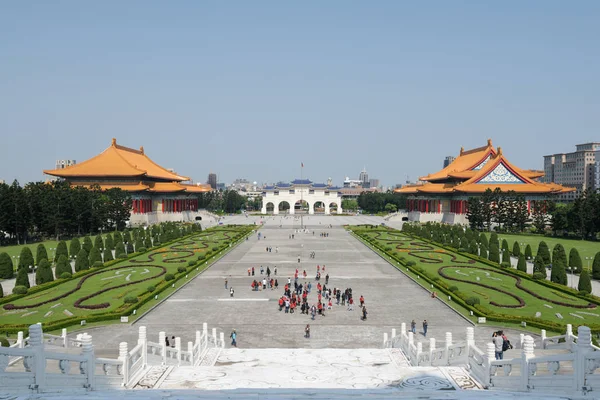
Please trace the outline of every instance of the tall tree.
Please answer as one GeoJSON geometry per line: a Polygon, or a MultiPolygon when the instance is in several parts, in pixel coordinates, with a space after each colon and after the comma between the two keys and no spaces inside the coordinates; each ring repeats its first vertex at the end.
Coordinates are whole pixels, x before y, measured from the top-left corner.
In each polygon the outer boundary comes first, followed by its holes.
{"type": "Polygon", "coordinates": [[[537,200],[533,202],[532,213],[532,225],[536,228],[536,232],[544,233],[545,229],[548,224],[549,220],[549,212],[551,208],[549,200],[537,200]]]}
{"type": "Polygon", "coordinates": [[[499,249],[496,243],[492,243],[490,244],[489,253],[489,260],[493,262],[500,263],[499,250],[499,249]]]}
{"type": "Polygon", "coordinates": [[[512,255],[516,257],[519,257],[521,253],[520,248],[520,246],[517,240],[513,244],[512,255]]]}
{"type": "Polygon", "coordinates": [[[82,248],[79,252],[76,257],[75,264],[75,272],[79,272],[80,271],[89,269],[90,266],[89,263],[88,253],[82,248]]]}
{"type": "Polygon", "coordinates": [[[567,265],[567,258],[565,250],[562,244],[559,243],[554,246],[552,254],[552,263],[554,263],[558,258],[561,261],[563,266],[566,267],[567,265]]]}
{"type": "Polygon", "coordinates": [[[18,269],[25,268],[28,272],[32,270],[35,265],[35,263],[33,255],[29,247],[25,246],[21,249],[21,250],[19,258],[18,269]]]}
{"type": "Polygon", "coordinates": [[[67,272],[71,274],[73,273],[71,265],[68,259],[65,255],[61,255],[58,260],[56,266],[55,270],[55,274],[57,278],[60,278],[64,272],[67,272]]]}
{"type": "Polygon", "coordinates": [[[67,247],[66,242],[61,240],[58,244],[56,249],[55,256],[55,260],[53,261],[57,262],[61,255],[64,255],[67,259],[69,255],[67,247]]]}
{"type": "Polygon", "coordinates": [[[518,270],[527,273],[527,266],[525,258],[526,257],[522,254],[520,254],[518,258],[517,269],[518,270]]]}
{"type": "Polygon", "coordinates": [[[19,268],[17,272],[17,278],[16,276],[15,286],[23,286],[30,289],[30,285],[28,273],[28,269],[26,268],[19,268]]]}
{"type": "Polygon", "coordinates": [[[2,252],[1,254],[0,252],[0,279],[12,279],[14,275],[14,266],[11,258],[6,252],[2,252]]]}
{"type": "Polygon", "coordinates": [[[74,238],[70,241],[69,252],[70,255],[72,259],[73,258],[78,254],[81,249],[81,244],[78,238],[74,238]]]}
{"type": "Polygon", "coordinates": [[[547,245],[544,241],[540,241],[539,245],[538,246],[537,256],[541,256],[543,262],[545,266],[550,265],[551,261],[549,249],[547,245]]]}
{"type": "Polygon", "coordinates": [[[570,250],[569,255],[569,264],[568,264],[572,271],[577,274],[580,274],[582,270],[582,261],[580,256],[579,253],[575,247],[574,247],[570,250]]]}
{"type": "Polygon", "coordinates": [[[479,230],[483,229],[484,225],[484,220],[483,205],[481,200],[477,197],[470,197],[467,202],[467,211],[466,218],[468,219],[470,228],[475,230],[479,230]]]}
{"type": "Polygon", "coordinates": [[[542,256],[538,254],[535,259],[534,262],[533,270],[533,274],[538,273],[543,273],[545,277],[546,275],[546,268],[542,256]]]}
{"type": "Polygon", "coordinates": [[[41,242],[37,247],[36,252],[36,265],[40,265],[41,260],[45,259],[48,260],[48,256],[46,248],[41,242]]]}
{"type": "Polygon", "coordinates": [[[112,224],[116,230],[123,229],[127,220],[130,218],[130,211],[132,207],[132,201],[131,196],[128,192],[124,191],[119,188],[111,188],[102,193],[103,195],[106,207],[106,214],[107,218],[112,224]]]}
{"type": "Polygon", "coordinates": [[[47,259],[42,259],[36,271],[36,285],[40,285],[54,280],[54,278],[51,266],[47,259]]]}
{"type": "Polygon", "coordinates": [[[82,247],[88,254],[90,253],[92,248],[93,248],[93,243],[90,237],[91,236],[86,236],[83,238],[83,242],[82,247]]]}
{"type": "Polygon", "coordinates": [[[581,273],[578,284],[578,290],[581,292],[587,292],[588,294],[592,293],[592,284],[590,278],[589,273],[587,270],[583,270],[581,273]]]}
{"type": "Polygon", "coordinates": [[[595,279],[600,280],[600,252],[597,252],[594,257],[592,268],[592,275],[593,279],[595,279]]]}
{"type": "Polygon", "coordinates": [[[533,259],[532,250],[530,245],[528,244],[527,243],[525,250],[525,256],[526,260],[530,260],[533,259]]]}

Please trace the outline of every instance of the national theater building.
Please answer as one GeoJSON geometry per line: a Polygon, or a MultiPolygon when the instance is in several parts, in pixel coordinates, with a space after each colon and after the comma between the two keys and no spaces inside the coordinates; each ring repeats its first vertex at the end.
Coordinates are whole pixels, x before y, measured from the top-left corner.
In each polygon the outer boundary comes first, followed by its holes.
{"type": "Polygon", "coordinates": [[[133,201],[130,224],[150,224],[166,221],[190,221],[195,219],[198,209],[197,194],[211,191],[210,185],[202,185],[184,184],[191,178],[182,176],[162,167],[151,160],[145,153],[143,146],[138,150],[119,145],[113,137],[111,145],[98,155],[83,162],[60,169],[50,170],[44,170],[45,174],[61,178],[69,182],[71,186],[81,186],[89,188],[96,183],[103,190],[114,188],[119,188],[130,193],[133,201]]]}
{"type": "Polygon", "coordinates": [[[503,192],[513,191],[525,196],[530,211],[535,201],[547,199],[553,195],[569,192],[576,190],[552,183],[542,183],[537,180],[545,174],[540,171],[520,169],[509,162],[502,152],[501,147],[493,148],[491,139],[488,139],[487,145],[482,147],[466,151],[462,147],[458,157],[446,167],[439,171],[420,178],[420,184],[406,186],[395,190],[395,192],[407,195],[408,220],[422,222],[433,221],[451,223],[466,223],[467,202],[470,197],[480,196],[488,189],[494,190],[499,187],[503,192]]]}

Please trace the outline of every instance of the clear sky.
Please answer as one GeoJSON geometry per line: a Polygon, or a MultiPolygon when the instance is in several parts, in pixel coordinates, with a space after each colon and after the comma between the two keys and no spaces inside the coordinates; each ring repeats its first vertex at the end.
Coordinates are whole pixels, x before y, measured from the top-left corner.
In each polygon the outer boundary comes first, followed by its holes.
{"type": "Polygon", "coordinates": [[[458,154],[460,147],[480,147],[490,137],[518,167],[541,169],[544,154],[573,151],[575,144],[600,139],[600,1],[399,1],[117,1],[56,1],[0,1],[0,179],[26,181],[43,179],[42,169],[53,169],[56,159],[84,160],[104,150],[114,136],[123,145],[143,148],[157,163],[203,182],[211,170],[225,183],[240,177],[263,182],[290,180],[300,175],[300,162],[305,162],[304,176],[321,182],[330,177],[339,185],[346,175],[356,179],[363,166],[387,186],[439,170],[445,156],[458,154]]]}

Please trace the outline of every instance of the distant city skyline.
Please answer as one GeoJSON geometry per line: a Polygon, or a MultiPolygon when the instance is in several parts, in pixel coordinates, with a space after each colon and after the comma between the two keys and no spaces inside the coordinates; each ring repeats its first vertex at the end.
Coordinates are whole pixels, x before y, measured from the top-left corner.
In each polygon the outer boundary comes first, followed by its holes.
{"type": "Polygon", "coordinates": [[[3,151],[0,161],[0,180],[25,182],[45,180],[42,170],[54,167],[56,160],[86,160],[105,148],[112,138],[133,149],[142,146],[162,165],[188,175],[196,182],[205,182],[209,172],[216,171],[221,182],[231,182],[241,174],[270,183],[300,177],[300,162],[304,163],[303,175],[324,183],[331,176],[336,184],[349,173],[354,180],[363,164],[385,187],[414,180],[439,169],[441,160],[461,150],[483,146],[488,138],[511,155],[511,161],[525,169],[543,169],[543,156],[600,139],[600,56],[597,40],[600,35],[600,2],[589,0],[570,2],[547,0],[492,2],[404,2],[382,0],[376,4],[356,2],[294,3],[260,0],[249,2],[184,2],[172,3],[108,0],[104,2],[4,2],[0,7],[0,55],[0,93],[0,129],[3,151]]]}

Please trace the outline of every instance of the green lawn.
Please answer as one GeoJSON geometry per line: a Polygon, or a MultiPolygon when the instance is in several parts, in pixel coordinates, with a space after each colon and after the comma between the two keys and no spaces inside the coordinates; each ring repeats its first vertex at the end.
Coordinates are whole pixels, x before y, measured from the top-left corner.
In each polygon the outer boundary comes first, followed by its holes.
{"type": "MultiPolygon", "coordinates": [[[[600,242],[595,242],[569,239],[555,238],[532,235],[522,235],[498,234],[501,243],[503,239],[506,239],[511,250],[514,242],[517,241],[520,245],[523,252],[527,244],[531,246],[534,258],[537,252],[538,245],[541,240],[545,241],[551,251],[556,244],[561,243],[565,249],[567,257],[572,247],[574,247],[578,250],[584,266],[586,269],[589,261],[589,266],[591,267],[595,254],[600,251],[600,242]],[[586,257],[591,258],[587,261],[586,257]]],[[[490,233],[486,233],[487,236],[489,240],[490,233]]]]}
{"type": "Polygon", "coordinates": [[[352,230],[364,238],[376,239],[384,248],[391,247],[391,252],[409,261],[413,261],[431,277],[437,276],[449,286],[455,286],[467,297],[475,296],[479,298],[482,305],[494,313],[526,318],[537,318],[559,323],[579,325],[583,323],[600,326],[600,307],[587,308],[589,302],[576,297],[542,285],[534,281],[519,278],[504,271],[476,261],[414,238],[410,238],[398,231],[354,228],[352,230]],[[562,315],[561,320],[556,314],[562,315]]]}
{"type": "Polygon", "coordinates": [[[37,322],[52,322],[67,318],[72,315],[84,318],[90,315],[124,310],[129,306],[124,303],[125,296],[139,296],[147,292],[148,286],[157,286],[164,281],[166,273],[177,274],[178,267],[187,267],[190,260],[196,261],[199,255],[207,252],[215,246],[232,242],[232,237],[238,237],[250,231],[253,227],[231,227],[223,226],[213,228],[186,239],[97,271],[79,278],[71,280],[59,285],[0,306],[0,320],[7,325],[26,325],[37,322]],[[98,307],[93,310],[85,307],[98,307]],[[13,310],[12,305],[18,308],[13,310]]]}

